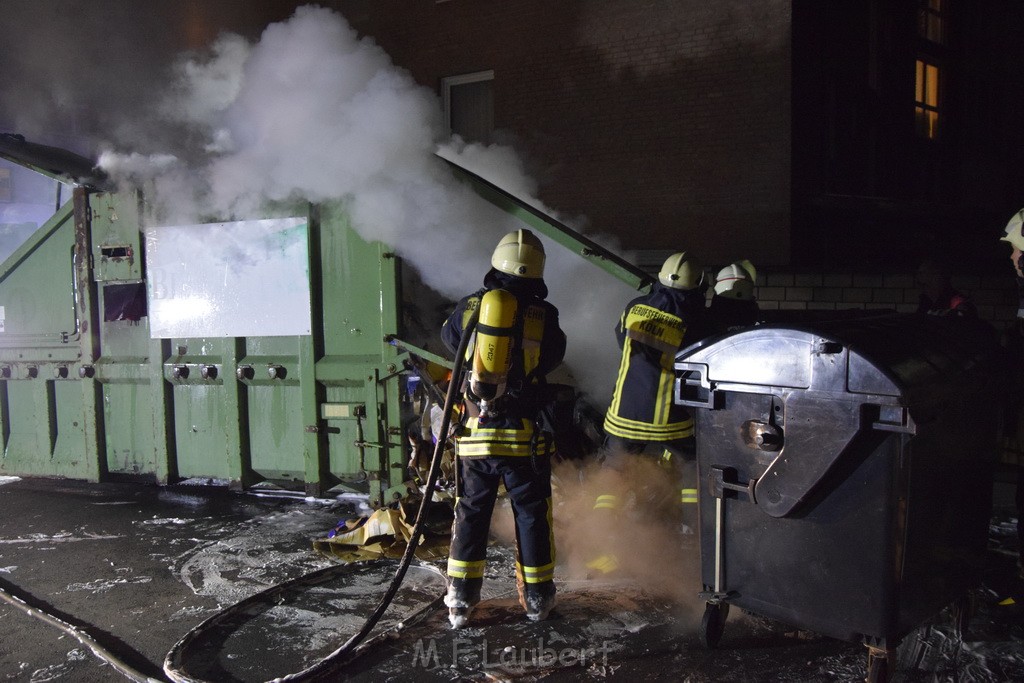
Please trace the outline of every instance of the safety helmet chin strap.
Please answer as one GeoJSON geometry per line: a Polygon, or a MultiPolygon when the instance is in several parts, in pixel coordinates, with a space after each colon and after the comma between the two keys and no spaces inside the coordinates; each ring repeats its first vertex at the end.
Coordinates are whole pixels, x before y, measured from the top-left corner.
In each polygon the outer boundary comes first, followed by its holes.
{"type": "Polygon", "coordinates": [[[1017,259],[1016,265],[1018,272],[1016,278],[1018,293],[1018,300],[1017,319],[1024,319],[1024,278],[1019,274],[1024,271],[1024,252],[1017,259]]]}

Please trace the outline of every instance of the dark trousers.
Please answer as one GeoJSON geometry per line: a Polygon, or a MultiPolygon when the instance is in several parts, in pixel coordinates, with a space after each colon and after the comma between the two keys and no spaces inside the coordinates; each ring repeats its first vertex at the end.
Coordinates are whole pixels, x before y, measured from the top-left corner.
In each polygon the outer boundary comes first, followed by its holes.
{"type": "Polygon", "coordinates": [[[1017,515],[1018,552],[1022,565],[1024,565],[1024,467],[1019,467],[1015,497],[1017,515]]]}
{"type": "Polygon", "coordinates": [[[692,436],[668,442],[643,442],[629,440],[614,436],[607,436],[605,454],[602,465],[616,469],[620,467],[620,454],[625,453],[633,455],[641,455],[649,452],[656,457],[661,457],[665,450],[672,454],[674,462],[693,462],[696,457],[696,449],[695,440],[692,436]]]}
{"type": "MultiPolygon", "coordinates": [[[[500,482],[504,483],[514,513],[517,547],[517,573],[526,584],[548,583],[553,580],[555,554],[551,520],[550,459],[546,456],[529,457],[510,456],[506,457],[459,457],[459,487],[450,553],[449,574],[458,577],[451,567],[479,566],[482,578],[482,562],[485,558],[491,518],[500,482]]],[[[465,578],[472,579],[477,572],[470,572],[465,578]]]]}

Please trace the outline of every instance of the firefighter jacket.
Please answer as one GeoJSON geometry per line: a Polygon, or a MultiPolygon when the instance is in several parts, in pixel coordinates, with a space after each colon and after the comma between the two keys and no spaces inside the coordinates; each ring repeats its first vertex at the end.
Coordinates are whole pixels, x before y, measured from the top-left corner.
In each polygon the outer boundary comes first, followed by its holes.
{"type": "Polygon", "coordinates": [[[479,306],[484,293],[493,289],[505,289],[517,299],[516,333],[505,394],[498,399],[494,413],[485,420],[479,419],[479,408],[470,400],[466,401],[466,421],[457,440],[457,452],[460,457],[512,456],[550,454],[554,447],[551,433],[535,433],[535,421],[544,403],[543,378],[563,360],[566,346],[566,338],[559,325],[557,309],[544,299],[548,291],[542,280],[521,278],[492,269],[485,278],[485,287],[460,300],[442,328],[442,341],[452,353],[456,351],[469,319],[479,306]]]}
{"type": "Polygon", "coordinates": [[[693,420],[685,408],[674,404],[673,397],[675,355],[683,346],[701,339],[708,331],[702,290],[678,290],[655,283],[651,292],[630,302],[624,311],[616,328],[616,334],[622,353],[612,400],[605,418],[604,427],[607,434],[629,441],[650,443],[674,441],[693,436],[693,420]]]}
{"type": "MultiPolygon", "coordinates": [[[[737,299],[716,295],[712,299],[707,311],[709,329],[714,333],[724,333],[736,329],[746,328],[755,326],[760,321],[760,311],[757,301],[750,299],[737,299]]],[[[688,342],[692,340],[692,336],[688,336],[688,342]]]]}

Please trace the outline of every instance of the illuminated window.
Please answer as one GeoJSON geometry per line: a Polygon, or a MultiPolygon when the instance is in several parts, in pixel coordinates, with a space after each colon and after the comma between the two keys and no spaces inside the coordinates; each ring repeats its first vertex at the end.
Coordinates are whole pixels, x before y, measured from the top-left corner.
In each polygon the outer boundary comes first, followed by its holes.
{"type": "Polygon", "coordinates": [[[493,130],[493,85],[494,75],[493,71],[485,71],[442,79],[442,94],[446,120],[451,134],[459,135],[468,142],[490,143],[493,130]]]}
{"type": "Polygon", "coordinates": [[[916,131],[920,136],[932,139],[937,137],[939,130],[939,67],[919,59],[916,63],[915,116],[916,131]]]}
{"type": "Polygon", "coordinates": [[[943,13],[946,4],[941,0],[919,0],[918,15],[918,35],[927,40],[939,44],[945,44],[945,27],[943,13]]]}

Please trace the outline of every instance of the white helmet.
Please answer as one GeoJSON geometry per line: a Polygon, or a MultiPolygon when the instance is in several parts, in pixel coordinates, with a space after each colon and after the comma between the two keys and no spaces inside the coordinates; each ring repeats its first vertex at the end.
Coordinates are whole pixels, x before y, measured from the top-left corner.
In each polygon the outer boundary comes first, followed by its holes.
{"type": "Polygon", "coordinates": [[[714,289],[715,295],[734,299],[749,300],[754,299],[754,290],[756,278],[756,270],[749,260],[742,260],[733,263],[720,270],[717,275],[714,289]]]}
{"type": "Polygon", "coordinates": [[[520,277],[537,279],[542,278],[546,257],[542,242],[529,230],[521,229],[506,234],[500,241],[492,254],[491,263],[492,267],[504,273],[520,277]]]}
{"type": "Polygon", "coordinates": [[[691,290],[700,286],[703,280],[704,273],[702,267],[696,258],[686,252],[677,252],[666,259],[659,273],[659,282],[666,287],[682,290],[691,290]]]}
{"type": "Polygon", "coordinates": [[[1024,209],[1022,209],[1012,216],[1005,228],[1005,235],[999,239],[1009,242],[1015,248],[1024,252],[1024,209]]]}

